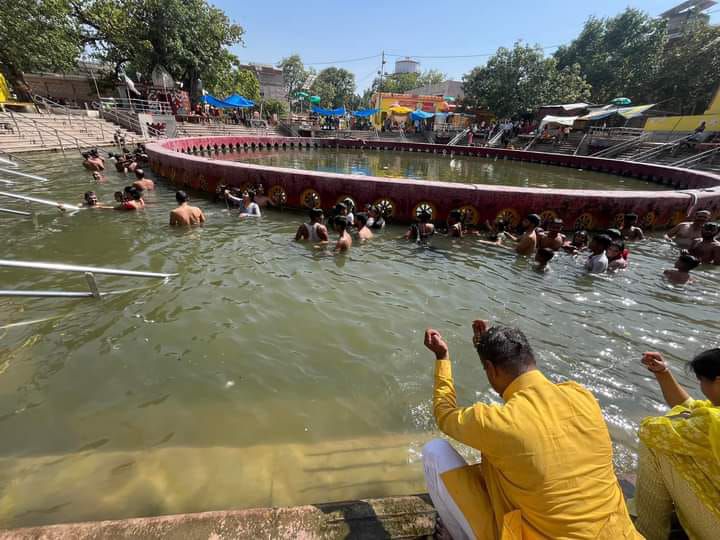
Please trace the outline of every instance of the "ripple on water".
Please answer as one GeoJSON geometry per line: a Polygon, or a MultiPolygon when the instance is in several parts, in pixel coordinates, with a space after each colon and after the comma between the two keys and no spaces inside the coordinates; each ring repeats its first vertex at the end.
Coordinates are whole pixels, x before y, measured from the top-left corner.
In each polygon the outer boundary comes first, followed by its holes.
{"type": "MultiPolygon", "coordinates": [[[[600,402],[615,442],[617,469],[631,470],[635,462],[636,429],[643,416],[663,411],[660,393],[638,361],[648,347],[663,352],[695,395],[697,385],[678,368],[696,352],[719,344],[717,270],[701,269],[697,284],[678,288],[663,283],[661,269],[671,266],[676,251],[658,238],[632,248],[629,271],[602,279],[585,276],[580,259],[559,253],[548,274],[532,273],[529,262],[504,249],[479,245],[471,238],[460,241],[438,238],[427,249],[397,240],[404,230],[392,226],[367,246],[356,246],[342,261],[290,241],[303,216],[289,212],[269,212],[258,222],[244,221],[200,196],[198,201],[210,218],[206,227],[186,232],[170,230],[166,224],[174,193],[162,180],[142,215],[89,210],[70,216],[41,211],[39,228],[26,221],[0,217],[4,258],[51,261],[180,273],[167,284],[101,276],[101,290],[132,289],[99,302],[38,299],[0,299],[0,325],[42,319],[46,321],[0,330],[0,421],[3,427],[0,448],[3,456],[60,456],[82,450],[87,454],[144,450],[156,445],[195,449],[200,464],[212,448],[291,447],[374,437],[407,436],[407,462],[416,463],[418,449],[434,429],[431,409],[432,359],[422,347],[422,330],[431,325],[442,331],[450,342],[460,401],[496,400],[470,342],[470,321],[477,318],[521,326],[530,338],[542,366],[554,382],[573,378],[593,391],[600,402]]],[[[108,171],[108,183],[95,186],[76,160],[42,159],[31,171],[47,175],[51,182],[27,185],[27,193],[70,202],[92,187],[106,201],[130,179],[108,171]]],[[[85,290],[82,276],[0,269],[0,288],[85,290]]],[[[54,501],[50,487],[37,492],[38,501],[54,501]]],[[[82,490],[101,492],[101,485],[89,480],[82,490]]],[[[118,469],[115,476],[134,474],[135,466],[118,469]]],[[[51,519],[33,517],[16,521],[23,524],[51,519]]],[[[55,466],[78,467],[75,460],[55,466]]],[[[71,505],[64,516],[77,516],[71,505]]]]}

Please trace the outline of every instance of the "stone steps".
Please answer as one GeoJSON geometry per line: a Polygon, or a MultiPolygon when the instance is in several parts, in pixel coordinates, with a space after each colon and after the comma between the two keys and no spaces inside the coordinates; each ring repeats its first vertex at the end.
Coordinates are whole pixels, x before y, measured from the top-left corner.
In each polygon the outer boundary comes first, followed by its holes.
{"type": "Polygon", "coordinates": [[[66,454],[34,456],[0,457],[0,523],[6,527],[32,526],[55,523],[124,518],[254,507],[274,507],[349,500],[370,497],[395,496],[425,492],[420,453],[421,446],[428,438],[428,434],[412,433],[338,440],[238,447],[177,447],[149,445],[141,450],[88,449],[66,454]]]}

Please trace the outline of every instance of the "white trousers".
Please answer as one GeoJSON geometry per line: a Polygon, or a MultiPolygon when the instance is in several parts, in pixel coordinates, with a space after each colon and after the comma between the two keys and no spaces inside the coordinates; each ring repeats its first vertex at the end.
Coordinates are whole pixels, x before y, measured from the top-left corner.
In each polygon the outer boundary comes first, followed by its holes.
{"type": "Polygon", "coordinates": [[[445,439],[433,439],[423,447],[422,452],[426,484],[431,499],[445,527],[454,540],[474,540],[474,535],[471,527],[447,490],[440,476],[445,472],[469,465],[464,459],[445,439]]]}

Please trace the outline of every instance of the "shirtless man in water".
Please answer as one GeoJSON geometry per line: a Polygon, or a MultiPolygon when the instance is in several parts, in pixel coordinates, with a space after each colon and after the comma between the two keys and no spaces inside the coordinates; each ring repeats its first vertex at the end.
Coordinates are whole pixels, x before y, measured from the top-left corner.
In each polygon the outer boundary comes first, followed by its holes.
{"type": "Polygon", "coordinates": [[[178,207],[170,212],[170,226],[190,226],[204,223],[206,219],[201,209],[197,207],[191,206],[187,203],[188,197],[184,191],[176,191],[176,200],[179,205],[178,207]]]}
{"type": "Polygon", "coordinates": [[[358,238],[361,242],[365,242],[373,238],[373,234],[371,230],[367,227],[368,215],[364,213],[359,213],[355,215],[354,225],[357,229],[358,238]]]}
{"type": "Polygon", "coordinates": [[[701,264],[707,264],[720,265],[720,242],[716,238],[720,232],[720,227],[715,223],[704,223],[701,233],[701,239],[694,242],[689,251],[690,255],[694,256],[699,260],[701,264]]]}
{"type": "Polygon", "coordinates": [[[562,248],[566,241],[566,237],[561,233],[563,225],[562,219],[555,219],[550,223],[548,231],[538,236],[538,249],[548,248],[554,251],[557,251],[562,248]]]}
{"type": "Polygon", "coordinates": [[[132,184],[135,188],[139,190],[144,191],[154,190],[155,186],[153,181],[147,178],[145,178],[143,169],[136,169],[135,171],[136,181],[132,184]]]}
{"type": "Polygon", "coordinates": [[[523,231],[522,236],[518,239],[518,243],[515,249],[516,253],[519,255],[529,256],[535,253],[537,246],[537,236],[536,229],[540,223],[540,217],[535,214],[530,214],[522,221],[523,231]]]}
{"type": "Polygon", "coordinates": [[[702,229],[705,223],[709,221],[710,217],[710,212],[706,210],[700,210],[694,213],[693,222],[683,222],[679,224],[666,233],[665,240],[673,241],[681,248],[687,249],[691,247],[695,239],[702,237],[702,229]]]}
{"type": "Polygon", "coordinates": [[[348,222],[346,216],[336,216],[333,222],[335,232],[339,234],[334,250],[335,253],[342,253],[348,251],[352,245],[352,237],[347,233],[348,222]]]}

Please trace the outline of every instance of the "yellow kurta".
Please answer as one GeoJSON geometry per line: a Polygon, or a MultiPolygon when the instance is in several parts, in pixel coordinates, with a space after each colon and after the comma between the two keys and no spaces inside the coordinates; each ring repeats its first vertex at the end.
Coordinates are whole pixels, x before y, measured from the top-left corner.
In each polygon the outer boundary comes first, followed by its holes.
{"type": "Polygon", "coordinates": [[[468,521],[479,540],[560,538],[616,540],[626,538],[642,538],[632,525],[613,467],[611,441],[599,406],[593,395],[574,381],[555,385],[536,370],[528,372],[515,379],[503,394],[504,405],[477,404],[466,408],[458,408],[449,359],[436,361],[434,404],[434,415],[440,430],[452,438],[480,451],[483,463],[446,472],[442,476],[445,486],[468,521]]]}
{"type": "Polygon", "coordinates": [[[662,417],[648,417],[642,421],[639,432],[640,439],[649,448],[660,453],[668,458],[673,466],[688,483],[697,496],[720,521],[720,407],[712,405],[710,401],[688,399],[662,417]]]}

